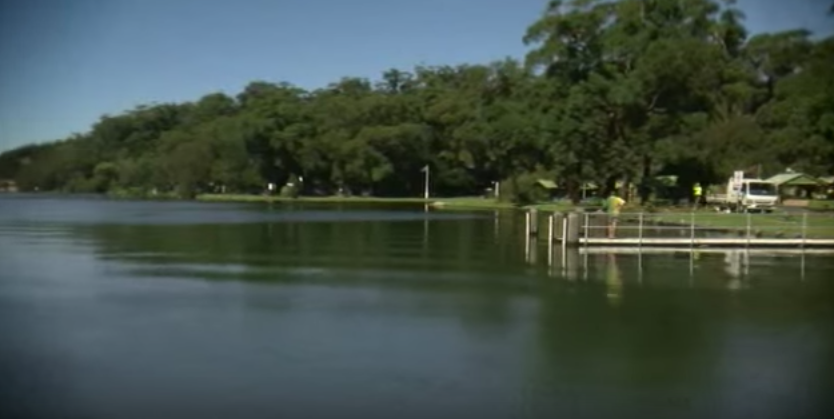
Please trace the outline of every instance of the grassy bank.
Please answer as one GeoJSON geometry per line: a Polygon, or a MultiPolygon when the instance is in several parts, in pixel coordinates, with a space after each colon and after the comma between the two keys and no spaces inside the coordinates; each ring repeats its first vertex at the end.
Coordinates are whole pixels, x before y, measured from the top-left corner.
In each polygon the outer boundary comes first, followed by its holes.
{"type": "Polygon", "coordinates": [[[197,200],[209,202],[237,202],[241,203],[254,202],[305,202],[328,203],[385,203],[394,204],[398,203],[407,204],[414,204],[425,203],[426,200],[419,198],[396,198],[374,197],[352,197],[332,196],[310,197],[304,196],[296,198],[276,196],[260,195],[234,194],[203,194],[196,197],[197,200]]]}
{"type": "Polygon", "coordinates": [[[511,204],[479,197],[470,197],[426,199],[414,197],[374,197],[352,196],[303,196],[296,198],[276,196],[233,194],[204,194],[196,197],[199,201],[214,202],[236,202],[240,203],[259,202],[296,202],[342,204],[428,204],[439,209],[511,209],[518,208],[511,204]]]}
{"type": "Polygon", "coordinates": [[[129,189],[115,189],[117,190],[112,190],[106,193],[106,196],[111,199],[124,200],[182,200],[175,192],[156,193],[152,194],[140,189],[131,190],[129,189]]]}

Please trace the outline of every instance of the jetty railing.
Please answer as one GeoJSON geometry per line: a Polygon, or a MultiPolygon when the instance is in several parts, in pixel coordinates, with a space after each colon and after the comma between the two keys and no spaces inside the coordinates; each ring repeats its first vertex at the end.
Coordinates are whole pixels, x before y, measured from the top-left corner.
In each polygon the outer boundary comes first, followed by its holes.
{"type": "Polygon", "coordinates": [[[568,245],[597,246],[671,246],[682,247],[689,246],[770,247],[834,247],[834,214],[805,212],[743,213],[698,212],[624,213],[614,216],[600,212],[588,212],[550,213],[531,211],[526,214],[526,228],[528,236],[542,237],[568,245]]]}

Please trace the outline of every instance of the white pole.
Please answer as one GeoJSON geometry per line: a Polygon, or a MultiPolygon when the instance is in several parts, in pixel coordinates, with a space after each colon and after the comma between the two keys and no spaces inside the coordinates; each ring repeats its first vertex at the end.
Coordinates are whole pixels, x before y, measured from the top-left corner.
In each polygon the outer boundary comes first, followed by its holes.
{"type": "Polygon", "coordinates": [[[553,255],[554,251],[553,244],[554,231],[555,215],[550,213],[549,219],[548,234],[548,266],[552,268],[553,264],[553,255]]]}
{"type": "Polygon", "coordinates": [[[429,182],[430,178],[429,171],[430,169],[428,165],[424,166],[425,178],[424,183],[425,181],[424,190],[424,199],[428,200],[430,195],[429,192],[429,182]]]}

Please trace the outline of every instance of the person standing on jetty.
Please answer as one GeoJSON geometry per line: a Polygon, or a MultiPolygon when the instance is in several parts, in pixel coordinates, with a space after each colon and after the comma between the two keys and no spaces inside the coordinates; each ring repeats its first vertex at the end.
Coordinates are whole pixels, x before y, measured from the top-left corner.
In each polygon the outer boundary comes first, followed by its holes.
{"type": "Polygon", "coordinates": [[[605,202],[605,208],[609,218],[608,233],[608,238],[613,239],[615,236],[616,228],[620,211],[626,203],[626,201],[617,195],[616,191],[613,190],[605,202]]]}
{"type": "Polygon", "coordinates": [[[703,190],[699,182],[696,182],[693,187],[693,204],[694,209],[698,209],[701,203],[703,190]]]}

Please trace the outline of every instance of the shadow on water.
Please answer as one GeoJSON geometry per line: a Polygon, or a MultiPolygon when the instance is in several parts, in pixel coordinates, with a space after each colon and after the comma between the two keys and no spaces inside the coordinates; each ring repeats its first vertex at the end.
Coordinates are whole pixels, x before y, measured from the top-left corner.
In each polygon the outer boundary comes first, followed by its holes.
{"type": "Polygon", "coordinates": [[[62,412],[79,417],[272,417],[283,415],[311,417],[423,417],[447,413],[483,417],[815,417],[828,409],[834,356],[834,285],[831,280],[834,258],[812,254],[789,255],[743,251],[637,253],[629,249],[559,249],[541,241],[525,242],[524,217],[514,212],[445,214],[408,206],[382,210],[352,206],[333,211],[320,207],[90,201],[0,201],[0,323],[8,332],[0,340],[1,369],[20,382],[0,398],[33,415],[62,412]]]}

